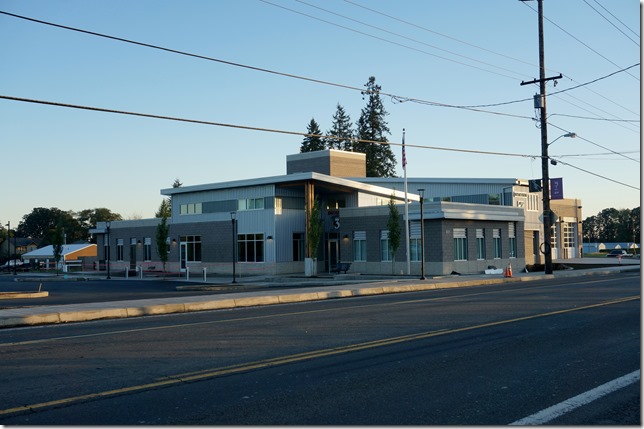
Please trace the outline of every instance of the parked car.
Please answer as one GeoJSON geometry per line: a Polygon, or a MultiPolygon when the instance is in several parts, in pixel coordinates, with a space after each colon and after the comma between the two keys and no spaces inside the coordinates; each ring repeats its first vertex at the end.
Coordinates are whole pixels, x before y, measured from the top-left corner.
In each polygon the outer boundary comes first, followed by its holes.
{"type": "Polygon", "coordinates": [[[633,256],[626,251],[627,250],[620,249],[616,249],[611,251],[605,256],[608,257],[619,257],[617,256],[626,257],[631,257],[633,256]]]}

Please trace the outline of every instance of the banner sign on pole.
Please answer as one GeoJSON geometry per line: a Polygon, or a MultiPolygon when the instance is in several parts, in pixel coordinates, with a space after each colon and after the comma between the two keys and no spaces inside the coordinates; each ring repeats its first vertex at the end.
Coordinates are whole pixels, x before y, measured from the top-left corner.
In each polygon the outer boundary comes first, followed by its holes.
{"type": "Polygon", "coordinates": [[[551,199],[562,199],[564,198],[563,193],[563,179],[561,178],[553,178],[551,179],[550,180],[550,185],[551,199]]]}

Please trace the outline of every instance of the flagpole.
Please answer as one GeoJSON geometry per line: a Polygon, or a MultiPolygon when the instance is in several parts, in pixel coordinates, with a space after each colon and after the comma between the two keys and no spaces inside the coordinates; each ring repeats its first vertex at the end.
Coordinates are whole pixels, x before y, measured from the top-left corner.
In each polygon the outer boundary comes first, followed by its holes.
{"type": "Polygon", "coordinates": [[[402,146],[402,160],[404,175],[404,183],[405,205],[405,214],[404,221],[405,219],[406,243],[406,253],[407,271],[407,275],[410,275],[411,268],[410,261],[410,240],[409,221],[408,202],[408,198],[407,173],[406,168],[407,160],[406,162],[405,143],[405,129],[403,129],[402,146]]]}

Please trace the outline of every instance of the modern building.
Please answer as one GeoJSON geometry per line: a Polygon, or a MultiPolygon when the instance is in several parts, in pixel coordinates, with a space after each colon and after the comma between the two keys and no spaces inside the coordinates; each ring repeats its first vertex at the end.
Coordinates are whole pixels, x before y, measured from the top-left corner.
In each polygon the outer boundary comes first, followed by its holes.
{"type": "MultiPolygon", "coordinates": [[[[349,273],[374,274],[421,274],[423,266],[427,275],[480,273],[491,266],[502,268],[511,262],[516,270],[536,261],[525,254],[539,247],[540,204],[539,195],[528,193],[527,181],[516,179],[408,179],[408,192],[405,196],[403,179],[377,179],[365,177],[365,154],[329,150],[287,156],[286,175],[162,189],[161,194],[171,198],[171,216],[168,220],[169,234],[166,241],[170,248],[166,271],[200,273],[204,270],[211,274],[264,275],[305,274],[305,261],[310,255],[307,247],[308,213],[316,200],[321,210],[322,234],[315,266],[318,273],[330,272],[340,261],[352,263],[349,273]],[[397,204],[403,235],[402,245],[394,253],[390,247],[387,226],[390,198],[397,204]],[[404,199],[408,201],[410,262],[408,264],[404,199]],[[422,221],[419,188],[424,188],[422,221]]],[[[140,268],[157,272],[163,269],[157,250],[156,233],[160,218],[111,222],[109,230],[103,221],[92,232],[98,236],[99,258],[109,261],[113,271],[140,268]]]]}

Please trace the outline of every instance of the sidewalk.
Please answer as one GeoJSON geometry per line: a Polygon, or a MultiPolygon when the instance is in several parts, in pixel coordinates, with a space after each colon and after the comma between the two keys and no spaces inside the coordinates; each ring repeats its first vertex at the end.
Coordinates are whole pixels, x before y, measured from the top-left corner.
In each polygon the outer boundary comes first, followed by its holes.
{"type": "Polygon", "coordinates": [[[431,290],[438,289],[519,282],[558,278],[594,275],[606,275],[624,272],[640,272],[639,264],[580,270],[568,270],[556,271],[550,275],[539,273],[516,273],[513,277],[507,278],[500,275],[476,275],[448,276],[424,280],[412,279],[390,279],[365,283],[348,276],[335,279],[316,279],[312,281],[301,279],[292,288],[271,290],[270,282],[261,283],[266,287],[259,290],[243,292],[244,286],[252,286],[256,288],[260,283],[251,281],[234,286],[196,284],[181,287],[186,288],[206,290],[205,288],[230,289],[230,293],[214,295],[88,303],[8,309],[0,310],[0,328],[34,325],[64,323],[117,318],[138,317],[142,316],[235,308],[361,296],[431,290]]]}

